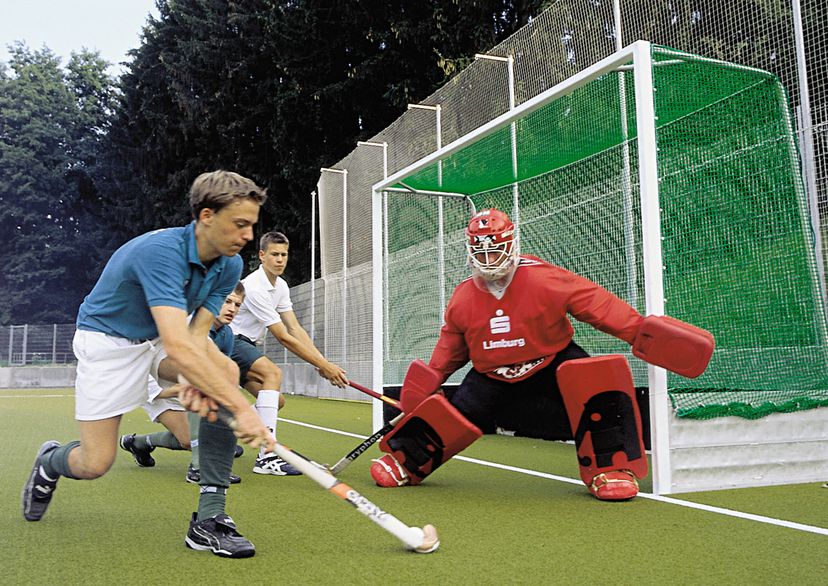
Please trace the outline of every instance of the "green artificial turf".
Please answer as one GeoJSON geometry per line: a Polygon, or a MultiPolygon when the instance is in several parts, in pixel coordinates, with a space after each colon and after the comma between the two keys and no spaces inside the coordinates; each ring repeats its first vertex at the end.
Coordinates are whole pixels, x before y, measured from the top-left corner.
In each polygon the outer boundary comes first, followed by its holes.
{"type": "MultiPolygon", "coordinates": [[[[369,460],[380,452],[372,447],[338,477],[408,525],[436,524],[443,545],[429,556],[410,553],[394,538],[351,507],[305,477],[265,477],[251,473],[255,453],[248,449],[233,467],[244,481],[229,492],[228,509],[242,533],[258,547],[254,559],[227,560],[183,546],[188,520],[197,503],[197,488],[184,482],[189,453],[155,450],[156,468],[139,469],[128,454],[120,451],[110,473],[96,481],[61,481],[49,511],[39,523],[24,522],[20,510],[20,491],[38,446],[48,438],[66,442],[77,437],[71,390],[0,390],[0,437],[4,445],[0,475],[0,513],[3,523],[3,546],[0,550],[0,584],[574,584],[616,582],[647,584],[817,583],[825,579],[828,536],[698,510],[643,498],[626,503],[598,502],[580,485],[455,459],[418,487],[379,489],[368,476],[369,460]]],[[[367,435],[371,425],[370,406],[360,403],[289,397],[277,432],[281,441],[315,460],[331,464],[359,443],[358,439],[294,424],[290,420],[367,435]]],[[[819,484],[695,493],[677,498],[828,528],[828,491],[819,484]]],[[[578,471],[572,445],[488,435],[465,451],[463,456],[575,479],[578,471]]],[[[140,409],[124,416],[121,433],[158,431],[140,409]]]]}

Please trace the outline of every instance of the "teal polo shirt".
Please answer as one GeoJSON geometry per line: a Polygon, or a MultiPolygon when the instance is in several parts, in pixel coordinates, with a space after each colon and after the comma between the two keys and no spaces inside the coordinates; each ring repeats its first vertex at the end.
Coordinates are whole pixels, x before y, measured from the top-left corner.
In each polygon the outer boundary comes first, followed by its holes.
{"type": "Polygon", "coordinates": [[[110,258],[96,284],[80,306],[76,324],[78,329],[94,331],[131,340],[144,340],[158,337],[158,332],[150,307],[167,306],[183,309],[188,315],[203,306],[214,316],[218,314],[226,298],[233,290],[241,275],[243,262],[240,256],[221,256],[206,265],[199,260],[195,237],[195,221],[187,226],[157,230],[137,237],[122,245],[110,258]]]}
{"type": "Polygon", "coordinates": [[[234,343],[234,336],[231,328],[227,325],[223,325],[218,328],[212,327],[209,334],[211,338],[222,353],[228,356],[232,354],[234,343]]]}

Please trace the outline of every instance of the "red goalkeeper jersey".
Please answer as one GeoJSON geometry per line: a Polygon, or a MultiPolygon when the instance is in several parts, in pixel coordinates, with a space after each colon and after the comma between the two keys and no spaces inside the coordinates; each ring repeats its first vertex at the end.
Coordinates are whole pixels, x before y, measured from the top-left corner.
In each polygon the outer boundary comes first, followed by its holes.
{"type": "Polygon", "coordinates": [[[457,286],[450,299],[445,312],[445,322],[429,363],[447,377],[470,360],[477,371],[502,380],[517,381],[525,378],[549,361],[571,342],[574,331],[566,314],[632,344],[642,319],[641,315],[627,303],[592,281],[532,256],[522,255],[512,280],[501,299],[479,288],[470,277],[457,286]]]}

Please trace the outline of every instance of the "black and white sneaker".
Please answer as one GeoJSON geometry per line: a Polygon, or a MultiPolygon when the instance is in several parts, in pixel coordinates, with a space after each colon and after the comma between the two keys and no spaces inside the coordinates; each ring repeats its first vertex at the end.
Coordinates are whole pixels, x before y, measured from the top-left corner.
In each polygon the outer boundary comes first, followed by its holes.
{"type": "Polygon", "coordinates": [[[234,454],[234,458],[238,458],[242,456],[244,452],[244,448],[240,445],[236,443],[234,454]]]}
{"type": "MultiPolygon", "coordinates": [[[[189,464],[185,479],[189,483],[195,484],[199,484],[200,480],[200,470],[193,467],[192,464],[189,464]]],[[[229,484],[237,484],[241,482],[241,478],[237,475],[231,473],[229,477],[229,484]]]]}
{"type": "Polygon", "coordinates": [[[22,495],[22,507],[24,518],[28,521],[39,521],[45,513],[56,489],[59,477],[52,479],[45,474],[41,464],[43,456],[49,452],[61,446],[60,442],[49,440],[41,445],[36,457],[29,477],[23,488],[22,495]]]}
{"type": "Polygon", "coordinates": [[[130,434],[121,436],[119,444],[122,449],[132,454],[136,463],[140,467],[155,467],[155,459],[149,454],[155,449],[153,447],[142,449],[135,447],[135,440],[136,434],[130,434]]]}
{"type": "Polygon", "coordinates": [[[293,466],[275,454],[271,453],[257,459],[252,472],[259,474],[285,476],[301,475],[302,473],[293,466]]]}
{"type": "Polygon", "coordinates": [[[238,532],[232,519],[227,514],[221,514],[202,521],[197,521],[197,513],[193,513],[185,540],[185,545],[192,549],[202,551],[210,551],[216,555],[223,557],[238,558],[251,557],[255,555],[255,546],[238,532]]]}

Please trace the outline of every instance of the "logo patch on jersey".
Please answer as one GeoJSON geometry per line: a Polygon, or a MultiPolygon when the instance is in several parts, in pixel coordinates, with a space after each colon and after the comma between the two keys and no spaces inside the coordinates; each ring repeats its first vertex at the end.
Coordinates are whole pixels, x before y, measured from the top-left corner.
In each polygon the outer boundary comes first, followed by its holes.
{"type": "Polygon", "coordinates": [[[490,319],[490,330],[492,334],[503,334],[511,331],[510,318],[503,315],[503,310],[499,309],[496,312],[496,317],[490,319]]]}
{"type": "MultiPolygon", "coordinates": [[[[496,317],[490,318],[490,330],[492,334],[505,334],[511,331],[510,317],[504,314],[503,310],[499,309],[495,312],[496,317]]],[[[521,347],[525,346],[525,338],[510,339],[488,340],[483,341],[483,350],[490,350],[502,348],[521,347]]]]}

